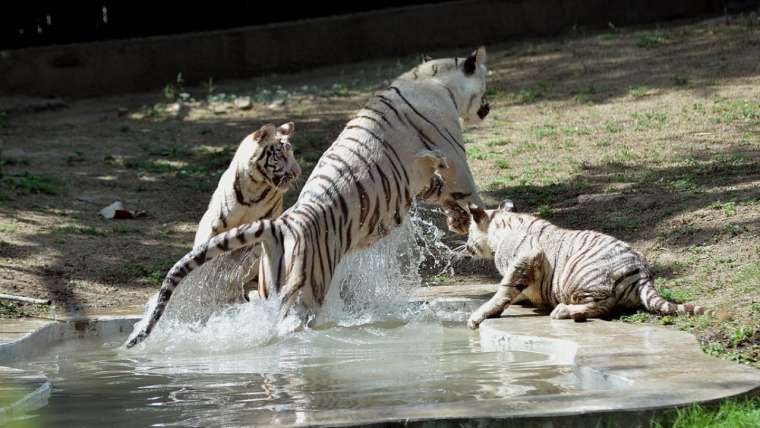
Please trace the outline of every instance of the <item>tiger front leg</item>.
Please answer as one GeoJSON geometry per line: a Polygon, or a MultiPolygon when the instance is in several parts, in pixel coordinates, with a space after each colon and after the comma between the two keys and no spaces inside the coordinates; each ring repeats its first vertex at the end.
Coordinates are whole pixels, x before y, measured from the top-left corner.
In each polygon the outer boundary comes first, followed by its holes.
{"type": "Polygon", "coordinates": [[[482,321],[488,318],[498,317],[520,294],[519,289],[511,284],[505,284],[503,283],[499,285],[496,293],[489,301],[482,305],[469,317],[467,325],[472,329],[477,329],[482,321]]]}
{"type": "Polygon", "coordinates": [[[509,305],[521,295],[523,291],[531,287],[540,286],[544,277],[547,273],[548,268],[546,261],[545,253],[539,249],[534,249],[526,254],[516,257],[515,262],[511,264],[503,278],[495,295],[471,315],[468,321],[468,326],[472,329],[478,328],[481,322],[487,318],[499,316],[509,305]]]}

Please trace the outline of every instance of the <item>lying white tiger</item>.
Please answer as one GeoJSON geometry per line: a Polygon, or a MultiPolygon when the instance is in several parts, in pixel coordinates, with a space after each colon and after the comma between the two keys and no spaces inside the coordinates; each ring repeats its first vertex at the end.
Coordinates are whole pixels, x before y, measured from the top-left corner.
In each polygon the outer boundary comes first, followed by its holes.
{"type": "Polygon", "coordinates": [[[496,210],[483,210],[477,207],[471,207],[472,220],[466,249],[473,257],[494,258],[496,266],[503,277],[495,296],[469,316],[468,327],[476,329],[485,318],[498,316],[514,301],[525,298],[537,306],[552,307],[551,318],[583,320],[608,314],[615,308],[636,308],[642,305],[650,312],[664,314],[682,313],[703,314],[704,308],[688,304],[674,304],[663,299],[654,288],[652,275],[643,256],[628,244],[608,235],[588,230],[568,230],[555,226],[544,220],[525,214],[511,213],[512,203],[507,200],[496,210]]]}
{"type": "Polygon", "coordinates": [[[313,313],[321,306],[335,271],[344,256],[351,251],[369,246],[403,222],[417,194],[457,211],[450,221],[452,228],[461,229],[461,212],[466,213],[467,203],[482,206],[466,159],[460,121],[481,121],[489,112],[484,97],[486,87],[485,48],[480,48],[468,57],[435,60],[424,63],[394,81],[389,88],[373,96],[349,123],[328,150],[323,154],[294,205],[273,221],[265,220],[245,225],[216,236],[181,259],[169,272],[161,287],[157,305],[141,331],[128,341],[127,347],[131,347],[145,339],[159,320],[175,289],[189,272],[219,254],[259,243],[263,245],[258,291],[263,298],[275,294],[280,301],[280,314],[284,317],[292,305],[298,304],[313,313]]]}
{"type": "MultiPolygon", "coordinates": [[[[222,175],[196,231],[194,248],[201,246],[212,237],[235,227],[258,220],[275,218],[283,212],[283,198],[293,182],[300,176],[301,170],[294,156],[291,142],[294,132],[294,122],[288,122],[276,128],[271,124],[266,124],[256,131],[244,138],[237,149],[229,166],[222,175]]],[[[241,290],[230,303],[247,299],[249,291],[255,287],[255,281],[258,274],[258,265],[257,261],[260,257],[260,248],[256,246],[249,250],[253,252],[249,268],[242,275],[241,290]]],[[[243,262],[246,251],[234,253],[235,260],[243,262]]],[[[226,298],[232,298],[230,294],[222,293],[226,298]]]]}

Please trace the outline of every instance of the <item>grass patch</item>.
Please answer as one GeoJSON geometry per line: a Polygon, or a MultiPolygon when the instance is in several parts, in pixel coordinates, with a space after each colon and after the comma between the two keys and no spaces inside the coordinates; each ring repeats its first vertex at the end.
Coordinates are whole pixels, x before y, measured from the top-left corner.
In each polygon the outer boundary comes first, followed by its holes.
{"type": "Polygon", "coordinates": [[[494,164],[497,168],[502,169],[508,169],[510,166],[510,162],[503,158],[499,158],[494,160],[494,164]]]}
{"type": "Polygon", "coordinates": [[[17,228],[16,221],[9,223],[0,223],[0,233],[12,233],[16,232],[17,228]]]}
{"type": "Polygon", "coordinates": [[[144,281],[154,285],[160,285],[166,274],[176,261],[175,259],[165,259],[156,261],[131,263],[125,263],[109,270],[107,274],[111,279],[117,282],[144,281]]]}
{"type": "Polygon", "coordinates": [[[661,129],[667,120],[667,115],[662,112],[651,111],[647,112],[641,112],[633,113],[632,116],[636,123],[636,130],[661,129]]]}
{"type": "Polygon", "coordinates": [[[653,48],[661,45],[667,42],[668,38],[663,32],[659,31],[654,31],[650,32],[645,32],[638,35],[635,42],[636,46],[640,48],[653,48]]]}
{"type": "Polygon", "coordinates": [[[2,183],[20,193],[46,194],[51,195],[57,195],[63,192],[64,186],[60,181],[47,177],[35,175],[27,172],[9,175],[2,177],[2,183]]]}
{"type": "Polygon", "coordinates": [[[46,305],[34,305],[0,300],[0,319],[14,319],[24,317],[32,317],[40,315],[47,312],[49,307],[46,305]]]}
{"type": "Polygon", "coordinates": [[[646,86],[634,86],[629,89],[629,95],[634,98],[639,99],[649,95],[652,95],[653,91],[652,89],[646,86]]]}
{"type": "Polygon", "coordinates": [[[647,311],[640,310],[635,313],[631,314],[623,315],[619,317],[619,320],[624,322],[638,324],[646,322],[652,317],[647,311]]]}
{"type": "Polygon", "coordinates": [[[760,120],[760,101],[748,100],[739,100],[719,99],[713,104],[712,112],[717,115],[716,123],[732,123],[740,121],[755,121],[760,120]]]}
{"type": "Polygon", "coordinates": [[[491,158],[494,154],[487,152],[483,151],[482,149],[476,146],[470,146],[466,148],[466,153],[468,158],[479,160],[483,160],[491,158]]]}
{"type": "Polygon", "coordinates": [[[690,406],[673,410],[665,418],[673,422],[667,425],[655,422],[652,428],[660,428],[666,426],[677,428],[747,428],[760,426],[760,397],[740,399],[730,399],[722,401],[718,406],[704,406],[696,403],[690,406]]]}
{"type": "Polygon", "coordinates": [[[613,121],[607,121],[604,126],[604,130],[609,133],[618,133],[622,131],[623,130],[622,126],[617,123],[613,121]]]}
{"type": "Polygon", "coordinates": [[[536,139],[544,139],[544,138],[557,135],[559,129],[555,125],[547,124],[542,125],[534,125],[529,128],[528,133],[536,139]]]}
{"type": "Polygon", "coordinates": [[[540,82],[536,84],[525,89],[521,90],[515,94],[513,98],[518,102],[524,104],[531,103],[545,97],[547,92],[549,88],[548,84],[544,82],[540,82]]]}
{"type": "Polygon", "coordinates": [[[485,143],[486,147],[499,147],[509,145],[513,143],[510,139],[502,138],[493,138],[495,139],[486,140],[485,143]]]}
{"type": "Polygon", "coordinates": [[[673,288],[665,286],[658,286],[657,290],[660,296],[666,300],[676,303],[681,303],[688,302],[692,297],[691,293],[687,289],[681,288],[673,288]]]}
{"type": "Polygon", "coordinates": [[[742,287],[748,286],[752,286],[760,288],[760,261],[756,261],[745,265],[741,267],[734,277],[734,282],[738,285],[742,287]]]}

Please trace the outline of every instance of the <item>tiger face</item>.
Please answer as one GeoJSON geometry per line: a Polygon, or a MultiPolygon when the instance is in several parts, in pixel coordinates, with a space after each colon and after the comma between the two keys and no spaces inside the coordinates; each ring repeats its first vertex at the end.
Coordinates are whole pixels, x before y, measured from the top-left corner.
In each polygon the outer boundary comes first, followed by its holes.
{"type": "Polygon", "coordinates": [[[401,77],[416,80],[430,80],[441,84],[447,88],[455,104],[460,117],[465,123],[482,121],[490,113],[490,107],[485,95],[487,70],[486,65],[486,47],[481,47],[465,58],[452,58],[431,60],[426,59],[416,68],[406,73],[401,77]]]}
{"type": "Polygon", "coordinates": [[[294,156],[291,140],[294,130],[294,122],[288,122],[275,129],[273,125],[269,124],[263,126],[250,137],[258,143],[258,149],[254,151],[248,162],[248,169],[251,176],[264,181],[284,192],[288,190],[292,183],[300,177],[301,170],[294,156]]]}
{"type": "Polygon", "coordinates": [[[500,213],[508,213],[512,211],[513,207],[513,203],[509,200],[504,200],[497,209],[485,210],[473,204],[468,207],[471,215],[471,220],[468,235],[468,239],[465,245],[465,250],[468,256],[477,259],[493,259],[495,250],[492,248],[489,242],[489,229],[492,222],[500,213]]]}

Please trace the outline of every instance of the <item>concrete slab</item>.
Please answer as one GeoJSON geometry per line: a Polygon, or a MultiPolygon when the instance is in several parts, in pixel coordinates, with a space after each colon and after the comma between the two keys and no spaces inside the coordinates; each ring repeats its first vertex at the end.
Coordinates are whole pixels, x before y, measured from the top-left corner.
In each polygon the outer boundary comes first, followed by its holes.
{"type": "MultiPolygon", "coordinates": [[[[310,415],[306,423],[282,414],[273,424],[288,426],[305,424],[337,426],[390,424],[452,426],[462,425],[539,427],[590,426],[614,420],[615,426],[648,426],[652,415],[664,409],[697,401],[706,402],[742,394],[760,392],[760,371],[706,355],[700,349],[695,338],[688,333],[659,327],[593,320],[581,324],[566,320],[554,320],[529,308],[511,307],[501,318],[486,320],[480,327],[481,346],[486,350],[510,350],[539,352],[551,355],[555,362],[576,365],[575,374],[585,388],[559,395],[533,396],[528,399],[471,401],[459,403],[391,406],[379,409],[321,411],[310,415]]],[[[140,315],[68,319],[64,321],[21,320],[3,324],[2,331],[9,338],[14,334],[23,334],[16,341],[0,344],[0,362],[7,363],[44,351],[55,342],[85,337],[107,338],[127,335],[140,315]]],[[[416,304],[429,303],[432,307],[461,314],[471,310],[491,295],[494,285],[466,284],[421,289],[412,302],[416,304]]]]}

